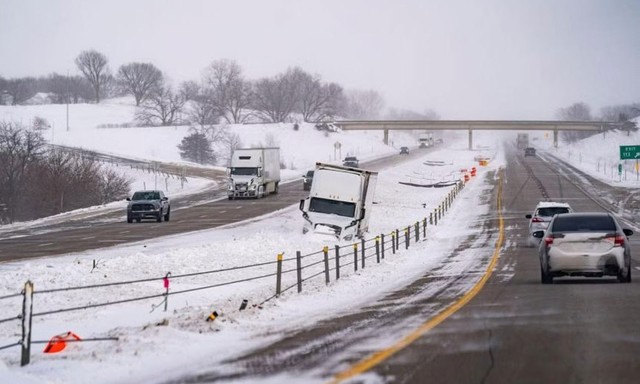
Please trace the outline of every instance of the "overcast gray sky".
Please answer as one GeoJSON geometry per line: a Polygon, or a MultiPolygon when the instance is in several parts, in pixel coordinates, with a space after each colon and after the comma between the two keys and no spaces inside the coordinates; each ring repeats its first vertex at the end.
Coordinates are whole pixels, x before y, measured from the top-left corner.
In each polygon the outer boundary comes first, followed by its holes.
{"type": "Polygon", "coordinates": [[[152,62],[176,82],[199,79],[202,70],[213,60],[227,58],[237,60],[250,80],[273,75],[295,65],[348,88],[375,89],[384,95],[388,107],[412,109],[419,112],[429,108],[439,113],[443,119],[553,119],[557,109],[582,100],[597,113],[602,106],[640,101],[640,0],[533,0],[529,1],[497,0],[439,1],[417,0],[390,1],[370,0],[294,0],[218,1],[120,0],[98,1],[76,0],[0,0],[0,75],[6,78],[76,72],[74,60],[81,50],[95,49],[106,55],[113,73],[122,64],[135,61],[152,62]]]}

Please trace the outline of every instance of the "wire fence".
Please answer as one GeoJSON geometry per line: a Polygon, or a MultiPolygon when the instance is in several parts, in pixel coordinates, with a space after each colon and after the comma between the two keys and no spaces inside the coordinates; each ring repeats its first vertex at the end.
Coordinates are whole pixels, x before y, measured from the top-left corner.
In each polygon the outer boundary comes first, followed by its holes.
{"type": "Polygon", "coordinates": [[[327,285],[331,283],[332,272],[336,281],[348,274],[364,270],[370,262],[380,263],[387,257],[409,248],[411,244],[426,240],[426,226],[436,226],[464,186],[464,182],[458,182],[440,204],[426,217],[403,228],[396,229],[390,232],[342,246],[335,245],[332,250],[325,246],[322,250],[302,255],[298,250],[295,257],[284,258],[282,253],[278,255],[276,261],[264,262],[197,272],[178,274],[167,273],[163,276],[106,283],[57,288],[34,291],[31,281],[26,282],[22,292],[0,296],[0,306],[7,301],[22,298],[22,312],[0,319],[0,323],[22,321],[21,341],[0,345],[0,350],[21,346],[22,350],[21,362],[23,366],[30,362],[31,326],[33,317],[42,317],[58,314],[162,298],[165,312],[170,297],[178,295],[265,279],[276,279],[276,286],[273,294],[261,301],[259,306],[297,287],[298,293],[302,292],[304,284],[323,277],[327,285]],[[72,291],[82,292],[115,287],[130,287],[136,284],[145,284],[163,281],[163,289],[154,293],[99,302],[91,302],[93,296],[85,294],[87,303],[68,307],[47,309],[35,313],[32,309],[34,295],[40,296],[72,291]],[[171,283],[199,276],[206,276],[210,280],[217,275],[232,271],[242,271],[250,276],[227,281],[209,282],[190,288],[171,290],[171,283]],[[247,272],[253,268],[256,272],[247,272]],[[282,267],[286,262],[287,268],[282,267]],[[295,262],[295,266],[290,265],[295,262]]]}

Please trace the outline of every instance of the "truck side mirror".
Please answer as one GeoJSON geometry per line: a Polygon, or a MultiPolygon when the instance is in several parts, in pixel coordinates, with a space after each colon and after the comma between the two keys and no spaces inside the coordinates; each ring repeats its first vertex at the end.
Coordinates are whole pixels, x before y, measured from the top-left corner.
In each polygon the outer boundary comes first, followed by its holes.
{"type": "Polygon", "coordinates": [[[304,204],[305,200],[303,199],[301,200],[300,201],[299,208],[302,212],[304,208],[304,204]]]}

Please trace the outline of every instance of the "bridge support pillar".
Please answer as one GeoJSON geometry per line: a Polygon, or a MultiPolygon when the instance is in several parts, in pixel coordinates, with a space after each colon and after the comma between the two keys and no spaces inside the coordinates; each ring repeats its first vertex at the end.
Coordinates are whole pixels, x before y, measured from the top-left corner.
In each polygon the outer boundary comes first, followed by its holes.
{"type": "Polygon", "coordinates": [[[388,129],[384,129],[384,134],[383,141],[385,145],[388,145],[389,141],[389,131],[388,129]]]}
{"type": "Polygon", "coordinates": [[[469,129],[468,138],[468,145],[469,150],[472,150],[473,148],[473,138],[472,129],[469,129]]]}
{"type": "Polygon", "coordinates": [[[558,146],[558,130],[556,127],[553,132],[553,144],[554,148],[557,148],[558,146]]]}

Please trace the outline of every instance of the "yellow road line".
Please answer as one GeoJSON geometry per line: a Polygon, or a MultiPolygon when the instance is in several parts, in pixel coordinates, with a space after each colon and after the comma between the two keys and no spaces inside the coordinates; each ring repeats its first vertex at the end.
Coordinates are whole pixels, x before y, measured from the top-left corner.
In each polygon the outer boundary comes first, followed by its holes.
{"type": "Polygon", "coordinates": [[[498,257],[504,241],[504,222],[502,214],[502,170],[500,173],[497,198],[497,207],[499,222],[499,234],[491,260],[484,274],[481,278],[465,295],[438,314],[388,348],[380,350],[371,354],[353,365],[349,368],[335,375],[333,379],[330,383],[339,383],[365,372],[376,366],[421,337],[426,333],[437,326],[460,309],[470,301],[478,294],[490,277],[497,263],[498,257]]]}

